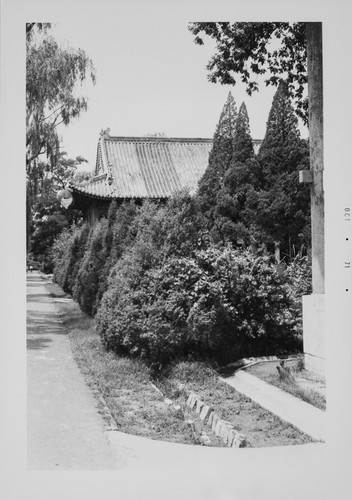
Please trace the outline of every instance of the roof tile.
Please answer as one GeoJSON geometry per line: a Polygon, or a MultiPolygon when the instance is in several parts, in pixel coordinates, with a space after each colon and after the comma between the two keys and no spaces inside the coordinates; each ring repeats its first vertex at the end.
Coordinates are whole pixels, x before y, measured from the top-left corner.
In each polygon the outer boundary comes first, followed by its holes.
{"type": "MultiPolygon", "coordinates": [[[[91,196],[106,198],[165,198],[171,196],[176,191],[187,186],[191,191],[195,191],[199,180],[208,165],[208,158],[212,145],[212,139],[157,138],[153,137],[119,137],[101,136],[100,149],[102,146],[106,153],[107,165],[98,166],[95,171],[100,172],[108,168],[105,177],[100,175],[85,185],[71,185],[72,190],[91,196]],[[109,176],[111,176],[111,182],[109,185],[109,176]]],[[[97,162],[101,161],[102,153],[97,156],[97,162]]]]}

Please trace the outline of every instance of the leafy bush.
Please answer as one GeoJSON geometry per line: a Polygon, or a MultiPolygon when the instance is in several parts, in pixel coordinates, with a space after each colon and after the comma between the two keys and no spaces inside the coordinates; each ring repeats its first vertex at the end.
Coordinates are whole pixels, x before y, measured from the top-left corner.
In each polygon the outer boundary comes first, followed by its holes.
{"type": "Polygon", "coordinates": [[[90,230],[88,239],[88,228],[73,228],[56,241],[53,250],[57,264],[55,270],[55,278],[67,291],[74,290],[74,297],[84,311],[92,315],[97,312],[97,329],[105,346],[120,353],[144,358],[155,367],[162,366],[174,359],[212,359],[222,364],[249,355],[263,355],[299,349],[301,341],[301,295],[309,289],[309,262],[307,258],[296,259],[282,272],[266,253],[212,245],[203,232],[196,199],[185,193],[180,193],[165,204],[146,202],[139,207],[131,203],[111,207],[108,218],[100,221],[90,230]]]}
{"type": "Polygon", "coordinates": [[[103,298],[102,305],[97,317],[97,328],[106,347],[117,351],[147,358],[155,365],[164,364],[175,358],[190,356],[198,358],[210,357],[222,363],[247,355],[271,354],[278,350],[297,348],[297,340],[293,327],[294,319],[289,308],[290,300],[284,280],[268,257],[247,252],[240,252],[231,248],[212,248],[196,252],[194,257],[171,257],[158,266],[145,269],[131,252],[118,263],[111,276],[108,290],[103,298]]]}
{"type": "Polygon", "coordinates": [[[89,233],[89,227],[87,223],[82,226],[78,227],[74,225],[69,229],[63,231],[56,240],[53,245],[52,252],[52,256],[54,264],[53,276],[54,282],[58,283],[63,289],[66,292],[72,294],[75,284],[77,274],[80,263],[84,255],[86,244],[89,233]]]}
{"type": "Polygon", "coordinates": [[[93,317],[96,313],[102,297],[107,288],[108,277],[113,266],[128,246],[132,244],[135,236],[133,226],[133,222],[136,217],[138,212],[138,208],[135,203],[131,202],[125,203],[120,206],[113,202],[110,207],[107,219],[101,219],[92,229],[89,237],[84,255],[79,267],[73,292],[73,296],[83,310],[93,317]]]}
{"type": "Polygon", "coordinates": [[[207,247],[209,240],[208,234],[204,229],[204,219],[200,212],[199,199],[190,195],[186,189],[177,193],[175,193],[173,197],[169,199],[163,211],[162,226],[163,226],[162,239],[159,244],[163,246],[163,256],[166,258],[174,256],[192,256],[196,250],[207,247]]]}
{"type": "Polygon", "coordinates": [[[96,299],[100,283],[100,273],[106,261],[107,251],[103,241],[106,234],[108,226],[106,219],[103,219],[94,226],[90,232],[85,253],[80,263],[73,291],[73,297],[78,303],[83,311],[92,316],[96,313],[97,304],[96,299]]]}
{"type": "Polygon", "coordinates": [[[295,319],[293,327],[298,336],[302,337],[303,333],[302,314],[302,296],[312,294],[312,271],[311,254],[307,256],[302,256],[298,255],[287,267],[285,273],[285,278],[288,295],[290,299],[290,310],[292,315],[295,319]]]}
{"type": "Polygon", "coordinates": [[[109,210],[106,230],[103,236],[103,244],[105,256],[105,261],[99,272],[99,285],[96,291],[95,302],[95,311],[99,306],[103,295],[107,289],[108,279],[111,269],[122,255],[125,249],[131,245],[135,236],[131,229],[131,225],[138,211],[137,205],[133,202],[126,202],[119,206],[114,202],[112,202],[109,210]]]}
{"type": "Polygon", "coordinates": [[[293,326],[295,320],[290,309],[290,300],[284,278],[266,254],[236,250],[229,247],[223,249],[210,248],[198,254],[198,263],[208,277],[196,285],[197,298],[188,318],[195,340],[204,338],[202,349],[212,345],[216,358],[222,362],[249,355],[258,356],[298,347],[293,326]]]}
{"type": "MultiPolygon", "coordinates": [[[[65,228],[58,236],[54,241],[51,250],[51,257],[54,263],[54,268],[56,271],[56,277],[59,270],[59,265],[62,261],[64,255],[67,250],[72,232],[72,228],[65,228]]],[[[55,277],[55,272],[54,275],[55,277]]]]}

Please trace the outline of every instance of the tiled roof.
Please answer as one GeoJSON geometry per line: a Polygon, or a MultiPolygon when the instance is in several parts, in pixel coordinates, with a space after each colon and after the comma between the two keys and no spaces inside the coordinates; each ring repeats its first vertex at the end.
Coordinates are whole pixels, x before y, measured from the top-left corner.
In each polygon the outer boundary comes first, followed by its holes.
{"type": "Polygon", "coordinates": [[[199,139],[140,137],[112,137],[102,134],[99,140],[95,176],[90,182],[84,185],[70,185],[72,190],[89,196],[103,198],[168,198],[174,191],[187,187],[191,192],[196,190],[198,182],[208,164],[208,158],[212,145],[212,139],[199,139]]]}
{"type": "Polygon", "coordinates": [[[107,181],[107,174],[103,174],[101,175],[95,176],[92,180],[84,184],[71,184],[70,189],[74,192],[76,192],[100,198],[109,198],[113,197],[113,190],[110,185],[107,181]]]}
{"type": "MultiPolygon", "coordinates": [[[[71,184],[70,189],[74,192],[90,197],[103,198],[107,199],[114,198],[126,199],[135,198],[168,198],[173,192],[187,187],[192,194],[197,190],[198,182],[206,169],[213,139],[189,138],[131,137],[112,137],[102,131],[99,139],[95,171],[95,175],[92,180],[83,185],[71,184]]],[[[256,149],[262,141],[254,140],[253,144],[256,149]]]]}

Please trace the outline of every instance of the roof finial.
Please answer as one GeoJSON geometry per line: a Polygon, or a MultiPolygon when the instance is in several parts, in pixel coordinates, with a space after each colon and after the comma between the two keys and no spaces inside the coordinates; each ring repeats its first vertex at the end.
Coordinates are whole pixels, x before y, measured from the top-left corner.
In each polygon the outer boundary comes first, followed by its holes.
{"type": "Polygon", "coordinates": [[[110,137],[110,129],[109,127],[104,130],[102,127],[100,134],[101,136],[106,138],[110,137]]]}

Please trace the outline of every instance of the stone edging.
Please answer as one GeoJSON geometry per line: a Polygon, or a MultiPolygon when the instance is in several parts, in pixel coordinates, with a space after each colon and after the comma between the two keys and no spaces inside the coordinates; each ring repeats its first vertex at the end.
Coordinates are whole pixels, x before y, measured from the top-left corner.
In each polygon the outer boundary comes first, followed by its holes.
{"type": "Polygon", "coordinates": [[[115,420],[111,413],[109,408],[105,400],[100,391],[97,387],[89,386],[93,394],[98,403],[97,407],[98,411],[102,417],[105,424],[105,431],[115,431],[119,430],[115,420]]]}
{"type": "Polygon", "coordinates": [[[212,408],[205,404],[196,393],[190,391],[186,403],[189,408],[197,413],[202,421],[211,428],[215,435],[221,438],[225,444],[229,447],[241,448],[246,446],[247,441],[244,435],[235,430],[232,424],[222,419],[214,412],[212,408]]]}

